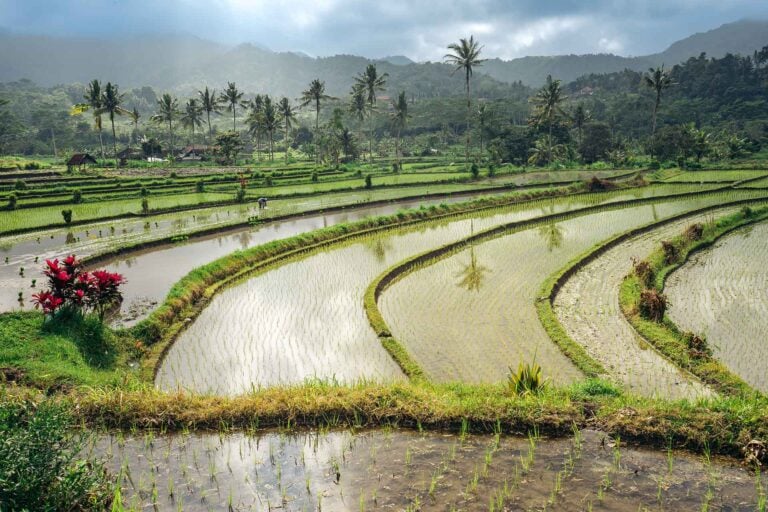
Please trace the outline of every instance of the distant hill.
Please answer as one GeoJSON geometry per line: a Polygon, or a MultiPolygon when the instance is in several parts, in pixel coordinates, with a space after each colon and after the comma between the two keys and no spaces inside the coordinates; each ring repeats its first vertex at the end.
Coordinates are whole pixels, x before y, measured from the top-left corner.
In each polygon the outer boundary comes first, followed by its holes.
{"type": "MultiPolygon", "coordinates": [[[[116,82],[124,88],[150,85],[156,89],[188,94],[206,85],[221,88],[228,81],[235,81],[242,89],[297,97],[313,78],[326,80],[328,93],[335,96],[347,95],[353,78],[369,63],[376,62],[382,72],[390,73],[388,95],[404,90],[415,97],[435,97],[460,94],[462,78],[447,65],[436,63],[415,63],[403,56],[390,56],[375,61],[352,55],[314,58],[299,52],[275,52],[253,43],[230,47],[191,36],[176,35],[104,40],[15,35],[0,28],[0,83],[26,78],[45,86],[61,83],[84,83],[94,78],[116,82]]],[[[527,57],[506,61],[491,59],[476,71],[475,89],[481,95],[489,97],[524,93],[522,85],[538,86],[548,74],[567,82],[586,74],[620,71],[624,69],[643,70],[663,62],[670,66],[704,52],[717,58],[728,52],[748,55],[768,44],[768,21],[745,21],[724,25],[708,32],[696,34],[675,43],[659,54],[630,58],[607,54],[527,57]]]]}

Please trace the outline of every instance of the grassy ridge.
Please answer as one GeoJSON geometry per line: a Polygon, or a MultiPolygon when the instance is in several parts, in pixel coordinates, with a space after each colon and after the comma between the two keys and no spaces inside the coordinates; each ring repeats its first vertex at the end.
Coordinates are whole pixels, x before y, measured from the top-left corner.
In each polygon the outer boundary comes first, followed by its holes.
{"type": "MultiPolygon", "coordinates": [[[[622,311],[632,326],[647,340],[678,366],[691,372],[723,394],[735,396],[749,396],[758,393],[733,373],[723,364],[708,354],[701,354],[694,357],[689,351],[688,346],[683,334],[672,321],[665,317],[661,324],[643,318],[637,311],[643,286],[637,275],[631,274],[622,282],[619,299],[622,311]]],[[[671,272],[684,264],[692,253],[711,246],[717,239],[730,232],[746,225],[768,219],[768,206],[753,211],[747,210],[718,219],[712,223],[705,224],[701,239],[693,240],[681,235],[670,241],[678,248],[679,258],[671,264],[666,263],[663,250],[659,248],[646,258],[655,274],[655,279],[652,285],[658,292],[662,292],[666,278],[671,272]]]]}

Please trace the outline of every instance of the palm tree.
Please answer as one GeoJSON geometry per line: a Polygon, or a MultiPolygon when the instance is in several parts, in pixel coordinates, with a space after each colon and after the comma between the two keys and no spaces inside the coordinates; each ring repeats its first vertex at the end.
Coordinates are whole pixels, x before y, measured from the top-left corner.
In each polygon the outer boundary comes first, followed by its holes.
{"type": "Polygon", "coordinates": [[[111,123],[113,138],[113,154],[115,161],[115,167],[117,167],[116,134],[115,130],[114,119],[115,115],[131,114],[131,112],[122,107],[122,103],[124,95],[119,93],[118,85],[107,82],[102,95],[100,108],[95,111],[101,115],[107,113],[111,123]]]}
{"type": "Polygon", "coordinates": [[[136,106],[135,108],[135,105],[131,113],[130,111],[130,116],[132,121],[134,125],[134,143],[135,141],[137,136],[139,117],[140,119],[140,114],[136,106]]]}
{"type": "Polygon", "coordinates": [[[180,119],[183,126],[192,130],[192,143],[194,143],[195,128],[201,128],[203,123],[202,122],[203,107],[199,104],[196,99],[190,99],[186,102],[184,111],[180,119]]]}
{"type": "Polygon", "coordinates": [[[150,118],[151,121],[158,123],[168,123],[170,147],[169,153],[172,154],[174,146],[173,133],[173,121],[178,117],[178,100],[167,93],[164,93],[158,101],[157,113],[150,118]]]}
{"type": "Polygon", "coordinates": [[[198,91],[201,103],[200,105],[202,109],[206,114],[207,118],[208,132],[208,136],[212,137],[212,131],[210,117],[212,113],[217,114],[221,113],[220,99],[216,95],[215,89],[209,91],[207,85],[203,91],[198,91]]]}
{"type": "Polygon", "coordinates": [[[356,152],[354,136],[352,132],[345,126],[338,134],[338,139],[342,149],[345,159],[349,160],[356,152]]]}
{"type": "Polygon", "coordinates": [[[371,121],[370,125],[369,150],[371,162],[373,161],[372,141],[373,141],[373,113],[376,107],[377,92],[385,90],[387,73],[379,75],[375,64],[369,64],[364,72],[355,79],[355,86],[353,86],[353,100],[356,91],[364,98],[368,105],[368,110],[371,121]]]}
{"type": "Polygon", "coordinates": [[[102,119],[99,110],[101,107],[102,97],[100,80],[95,79],[88,83],[84,97],[85,102],[74,105],[71,110],[71,115],[79,115],[89,110],[93,113],[95,126],[99,133],[99,137],[102,161],[104,158],[104,149],[102,133],[102,119]]]}
{"type": "Polygon", "coordinates": [[[260,142],[263,131],[263,97],[258,93],[249,105],[249,113],[246,121],[249,127],[248,131],[249,135],[256,138],[256,152],[257,150],[259,161],[261,158],[261,153],[260,142]]]}
{"type": "Polygon", "coordinates": [[[465,83],[467,102],[467,110],[466,119],[467,123],[466,132],[466,142],[465,157],[467,162],[469,162],[469,149],[471,141],[470,136],[471,102],[470,87],[470,79],[473,73],[473,68],[481,65],[486,60],[478,58],[483,47],[472,36],[468,39],[460,38],[459,43],[450,44],[448,48],[453,53],[449,53],[444,56],[447,63],[456,66],[456,70],[464,70],[465,74],[465,83]]]}
{"type": "Polygon", "coordinates": [[[561,105],[567,97],[562,94],[562,90],[560,86],[560,80],[553,80],[550,74],[548,75],[545,84],[536,94],[531,100],[534,106],[533,114],[528,122],[538,127],[546,126],[548,131],[548,136],[546,137],[547,147],[547,164],[552,163],[552,155],[553,138],[552,131],[554,126],[558,120],[565,116],[564,112],[561,105]]]}
{"type": "Polygon", "coordinates": [[[480,153],[482,158],[484,146],[484,138],[485,132],[495,113],[485,104],[481,104],[476,113],[478,125],[480,144],[480,153]]]}
{"type": "Polygon", "coordinates": [[[261,116],[262,129],[268,134],[269,140],[269,144],[270,160],[274,160],[274,153],[273,149],[274,137],[274,133],[279,127],[280,120],[278,116],[277,110],[271,99],[267,94],[263,98],[263,104],[261,116]]]}
{"type": "Polygon", "coordinates": [[[295,111],[287,97],[283,97],[278,104],[278,111],[280,119],[282,120],[284,124],[285,154],[285,162],[288,163],[290,145],[288,136],[291,128],[291,124],[296,118],[295,111]]]}
{"type": "Polygon", "coordinates": [[[302,92],[301,100],[301,107],[304,107],[312,103],[314,103],[316,114],[315,130],[317,131],[319,127],[319,116],[321,101],[324,100],[337,99],[325,94],[325,82],[315,78],[310,84],[308,89],[302,92]]]}
{"type": "Polygon", "coordinates": [[[407,126],[407,120],[411,117],[408,113],[408,105],[405,92],[401,91],[397,99],[392,101],[393,112],[390,115],[391,122],[396,134],[395,155],[397,168],[400,169],[400,139],[401,131],[407,126]]]}
{"type": "Polygon", "coordinates": [[[653,137],[655,134],[657,119],[657,113],[660,105],[662,93],[663,90],[673,85],[669,72],[664,70],[664,64],[659,68],[649,68],[649,72],[643,78],[643,83],[647,86],[655,91],[656,95],[653,111],[652,120],[652,129],[651,136],[653,137]]]}
{"type": "Polygon", "coordinates": [[[583,129],[584,125],[590,120],[591,116],[589,111],[585,109],[582,103],[579,103],[575,109],[571,117],[573,125],[577,130],[578,136],[578,143],[580,147],[582,142],[583,129]]]}
{"type": "Polygon", "coordinates": [[[243,96],[243,92],[239,91],[236,86],[235,82],[228,82],[228,86],[220,96],[220,100],[225,103],[227,103],[227,111],[231,111],[233,115],[233,131],[236,131],[236,108],[243,96]]]}

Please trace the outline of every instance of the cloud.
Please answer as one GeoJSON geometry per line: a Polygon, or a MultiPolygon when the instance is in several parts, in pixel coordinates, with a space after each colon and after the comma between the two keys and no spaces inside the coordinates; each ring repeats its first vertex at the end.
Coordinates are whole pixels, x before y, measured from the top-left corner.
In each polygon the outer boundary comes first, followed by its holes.
{"type": "Polygon", "coordinates": [[[59,35],[109,36],[113,35],[180,32],[231,44],[253,42],[278,50],[302,51],[315,55],[350,53],[376,57],[401,53],[417,60],[441,60],[447,44],[473,34],[485,45],[484,56],[508,59],[525,55],[546,55],[568,53],[597,53],[642,54],[663,50],[668,44],[695,31],[712,29],[722,23],[749,16],[768,17],[768,3],[751,0],[648,0],[641,2],[632,0],[431,0],[162,0],[0,0],[0,26],[17,32],[59,35]]]}

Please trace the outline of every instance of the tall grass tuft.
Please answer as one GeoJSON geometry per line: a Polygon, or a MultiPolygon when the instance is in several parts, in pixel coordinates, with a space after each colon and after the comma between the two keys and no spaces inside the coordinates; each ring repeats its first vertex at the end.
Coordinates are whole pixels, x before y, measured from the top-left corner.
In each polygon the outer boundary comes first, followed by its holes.
{"type": "Polygon", "coordinates": [[[542,367],[535,362],[531,363],[520,363],[516,371],[509,367],[510,373],[508,379],[508,384],[510,391],[518,395],[523,396],[531,394],[537,394],[542,391],[548,386],[549,380],[542,377],[542,367]]]}

